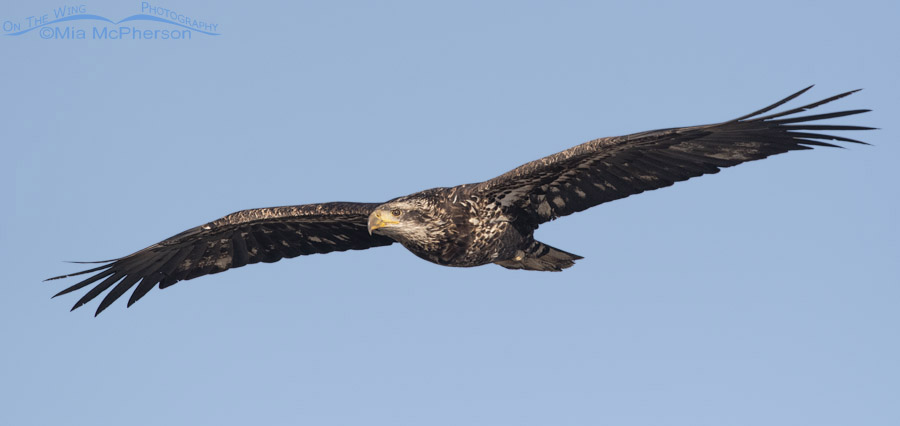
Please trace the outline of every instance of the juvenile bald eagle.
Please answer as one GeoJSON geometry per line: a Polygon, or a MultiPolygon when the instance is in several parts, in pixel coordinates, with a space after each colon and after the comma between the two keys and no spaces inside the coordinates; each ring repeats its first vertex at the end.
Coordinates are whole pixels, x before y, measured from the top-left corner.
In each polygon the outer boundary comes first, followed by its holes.
{"type": "Polygon", "coordinates": [[[49,280],[90,273],[96,274],[59,292],[55,297],[95,284],[71,309],[76,309],[111,288],[98,307],[95,316],[134,286],[127,306],[131,306],[157,284],[163,289],[177,282],[260,262],[273,262],[302,255],[372,248],[398,242],[417,256],[440,265],[466,267],[495,263],[506,268],[542,271],[561,271],[583,257],[537,242],[532,235],[542,223],[601,204],[743,163],[790,151],[820,146],[838,147],[822,140],[865,143],[844,137],[822,134],[815,131],[866,130],[870,127],[809,123],[870,111],[862,109],[803,116],[794,115],[855,93],[850,91],[805,106],[769,115],[762,115],[808,91],[810,86],[768,107],[733,120],[716,124],[658,130],[622,136],[596,139],[521,166],[495,178],[478,183],[426,190],[382,203],[360,203],[340,202],[243,210],[186,231],[124,257],[102,262],[102,266],[49,280]]]}

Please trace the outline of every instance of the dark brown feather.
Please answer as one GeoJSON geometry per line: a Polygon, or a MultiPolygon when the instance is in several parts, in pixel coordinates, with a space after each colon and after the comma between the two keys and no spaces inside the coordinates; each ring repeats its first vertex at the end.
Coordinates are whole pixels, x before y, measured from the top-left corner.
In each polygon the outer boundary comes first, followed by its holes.
{"type": "Polygon", "coordinates": [[[643,192],[668,186],[676,182],[717,171],[722,168],[794,150],[808,149],[812,146],[838,146],[821,140],[864,143],[855,139],[812,132],[820,131],[865,130],[870,127],[821,124],[811,124],[807,122],[859,114],[869,110],[860,109],[804,116],[787,116],[812,109],[856,92],[846,92],[811,104],[762,117],[759,116],[776,108],[806,92],[806,88],[770,106],[736,119],[718,124],[658,130],[623,136],[597,139],[523,165],[491,180],[473,185],[472,193],[495,200],[506,208],[526,213],[534,222],[530,225],[535,228],[541,223],[607,202],[643,192]]]}
{"type": "Polygon", "coordinates": [[[368,214],[379,204],[363,203],[325,203],[319,204],[258,209],[240,211],[204,225],[191,229],[125,257],[113,260],[102,266],[73,274],[50,278],[52,280],[85,273],[96,274],[59,292],[57,296],[77,290],[102,280],[73,305],[75,309],[89,302],[111,287],[111,291],[103,298],[96,312],[97,315],[137,284],[128,303],[133,304],[158,284],[161,289],[177,282],[258,262],[273,262],[282,258],[337,251],[356,250],[388,245],[394,241],[389,238],[368,233],[367,224],[368,214]]]}

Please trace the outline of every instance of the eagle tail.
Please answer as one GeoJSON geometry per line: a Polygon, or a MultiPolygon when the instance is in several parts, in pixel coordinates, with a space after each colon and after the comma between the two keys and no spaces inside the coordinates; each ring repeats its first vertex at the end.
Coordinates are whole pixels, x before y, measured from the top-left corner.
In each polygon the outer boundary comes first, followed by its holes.
{"type": "Polygon", "coordinates": [[[500,261],[493,262],[507,269],[519,269],[539,271],[561,271],[574,265],[575,261],[584,257],[560,250],[538,241],[534,241],[523,250],[518,251],[514,258],[500,261]]]}

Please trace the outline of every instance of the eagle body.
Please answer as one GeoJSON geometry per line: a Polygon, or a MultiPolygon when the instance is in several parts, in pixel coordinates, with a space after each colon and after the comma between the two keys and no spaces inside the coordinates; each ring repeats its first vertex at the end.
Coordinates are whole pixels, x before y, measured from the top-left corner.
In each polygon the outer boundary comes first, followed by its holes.
{"type": "MultiPolygon", "coordinates": [[[[434,188],[390,201],[379,207],[374,214],[391,215],[392,210],[401,212],[398,219],[406,222],[404,227],[374,227],[374,233],[383,234],[397,241],[418,257],[443,266],[470,267],[494,263],[509,267],[514,263],[522,260],[537,247],[533,239],[533,232],[536,227],[526,223],[524,215],[516,215],[492,197],[479,197],[473,190],[472,185],[461,185],[453,188],[434,188]]],[[[517,269],[545,270],[523,266],[517,269]]]]}
{"type": "Polygon", "coordinates": [[[858,140],[819,132],[868,130],[873,128],[853,125],[822,124],[822,120],[849,116],[869,111],[862,109],[803,115],[797,115],[854,93],[846,92],[807,105],[764,115],[808,91],[809,87],[760,110],[735,119],[714,124],[666,129],[596,139],[520,166],[494,178],[482,182],[426,190],[380,203],[335,202],[243,210],[188,230],[126,256],[102,262],[100,266],[50,280],[85,274],[92,275],[58,293],[54,297],[92,286],[73,306],[74,310],[106,292],[97,309],[97,315],[130,290],[129,307],[154,287],[165,288],[179,282],[255,263],[268,263],[297,256],[380,247],[398,242],[419,258],[444,266],[471,267],[493,263],[510,269],[561,271],[583,258],[534,240],[534,232],[543,223],[602,204],[744,163],[795,150],[840,146],[826,141],[865,144],[858,140]]]}

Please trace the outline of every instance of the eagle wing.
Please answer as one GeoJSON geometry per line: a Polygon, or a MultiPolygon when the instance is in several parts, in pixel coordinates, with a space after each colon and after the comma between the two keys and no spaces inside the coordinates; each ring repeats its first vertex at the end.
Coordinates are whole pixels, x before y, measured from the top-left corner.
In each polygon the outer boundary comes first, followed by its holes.
{"type": "Polygon", "coordinates": [[[694,177],[718,172],[722,168],[794,150],[810,149],[814,146],[839,147],[821,140],[863,143],[857,140],[819,133],[815,131],[868,130],[873,128],[857,126],[810,124],[815,121],[869,112],[863,109],[803,116],[794,115],[852,94],[857,91],[847,92],[807,105],[771,115],[762,115],[810,90],[810,86],[772,105],[734,120],[710,125],[665,129],[593,140],[558,153],[530,162],[493,179],[473,185],[470,191],[499,203],[504,207],[528,215],[533,226],[604,203],[646,191],[665,187],[694,177]]]}
{"type": "Polygon", "coordinates": [[[111,291],[102,299],[95,316],[137,284],[128,302],[129,307],[157,285],[162,289],[178,282],[259,262],[269,263],[302,255],[364,249],[392,244],[393,240],[383,236],[369,234],[367,226],[368,215],[380,204],[335,202],[328,203],[243,210],[186,231],[122,258],[95,263],[106,263],[101,266],[77,273],[50,278],[52,280],[90,273],[94,275],[65,289],[53,297],[66,294],[100,281],[73,306],[73,310],[87,303],[112,286],[111,291]]]}

